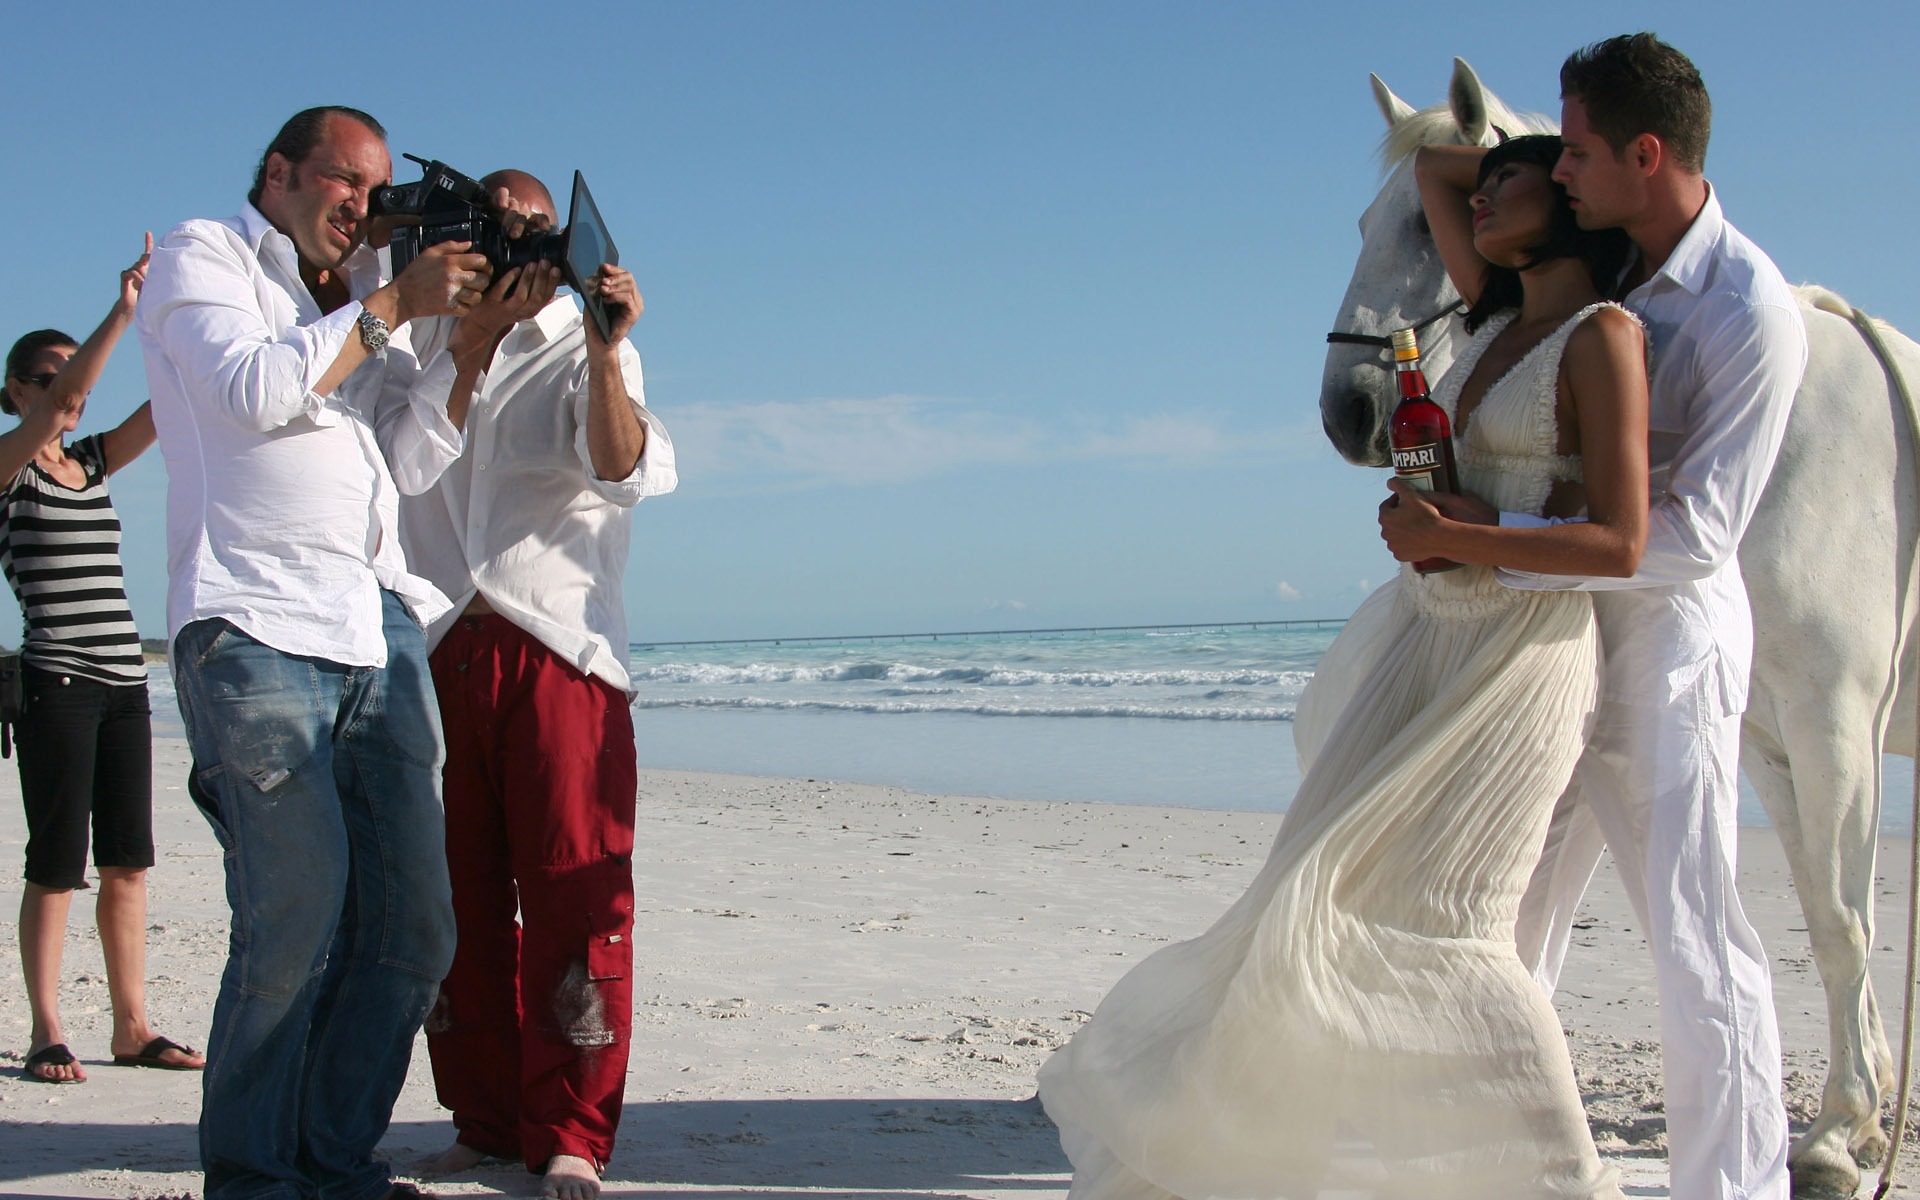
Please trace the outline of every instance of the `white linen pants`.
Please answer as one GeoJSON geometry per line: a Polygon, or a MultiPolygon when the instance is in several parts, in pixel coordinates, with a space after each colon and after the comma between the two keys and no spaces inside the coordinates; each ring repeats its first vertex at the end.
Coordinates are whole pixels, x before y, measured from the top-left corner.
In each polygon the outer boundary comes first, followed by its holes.
{"type": "Polygon", "coordinates": [[[1557,806],[1539,864],[1522,903],[1515,933],[1521,958],[1550,996],[1557,982],[1579,902],[1604,847],[1611,847],[1614,863],[1650,943],[1656,963],[1672,1200],[1788,1200],[1787,1123],[1781,1096],[1781,1058],[1768,959],[1735,894],[1739,715],[1723,712],[1709,673],[1664,704],[1602,699],[1591,738],[1566,793],[1557,806]]]}

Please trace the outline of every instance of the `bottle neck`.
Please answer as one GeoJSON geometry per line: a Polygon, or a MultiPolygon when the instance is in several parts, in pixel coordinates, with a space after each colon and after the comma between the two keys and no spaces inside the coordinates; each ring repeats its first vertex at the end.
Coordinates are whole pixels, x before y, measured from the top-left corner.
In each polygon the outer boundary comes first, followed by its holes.
{"type": "Polygon", "coordinates": [[[1429,389],[1417,358],[1396,363],[1400,396],[1403,401],[1407,400],[1428,397],[1429,389]]]}

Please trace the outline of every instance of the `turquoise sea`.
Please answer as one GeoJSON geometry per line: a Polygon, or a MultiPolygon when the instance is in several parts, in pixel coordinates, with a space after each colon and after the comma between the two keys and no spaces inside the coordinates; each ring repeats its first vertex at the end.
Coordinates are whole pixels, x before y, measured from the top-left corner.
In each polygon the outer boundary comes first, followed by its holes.
{"type": "MultiPolygon", "coordinates": [[[[1332,621],[1301,627],[1186,627],[861,637],[633,646],[634,716],[641,766],[894,785],[932,793],[1254,811],[1284,811],[1299,784],[1291,724],[1295,703],[1340,624],[1332,621]]],[[[1904,832],[1912,813],[1912,763],[1889,757],[1883,828],[1904,832]]],[[[179,734],[170,684],[160,669],[153,680],[157,729],[179,734]]],[[[1749,788],[1740,813],[1743,825],[1768,823],[1749,788]]]]}
{"type": "MultiPolygon", "coordinates": [[[[938,793],[1260,811],[1284,811],[1299,783],[1290,725],[1296,702],[1340,622],[1305,628],[1172,628],[635,648],[636,722],[643,765],[889,784],[938,793]]],[[[1882,828],[1902,833],[1911,822],[1913,763],[1889,756],[1882,828]]],[[[1742,824],[1768,824],[1757,797],[1743,782],[1742,824]]]]}

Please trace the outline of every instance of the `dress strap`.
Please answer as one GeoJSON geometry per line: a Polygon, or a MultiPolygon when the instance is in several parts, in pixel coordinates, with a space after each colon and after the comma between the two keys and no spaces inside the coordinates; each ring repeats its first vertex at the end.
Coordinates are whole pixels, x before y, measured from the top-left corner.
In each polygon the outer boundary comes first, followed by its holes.
{"type": "MultiPolygon", "coordinates": [[[[1458,423],[1458,402],[1466,381],[1495,337],[1517,317],[1517,311],[1507,309],[1492,316],[1476,331],[1467,346],[1439,381],[1432,381],[1431,399],[1443,409],[1450,422],[1458,423]]],[[[1456,428],[1456,437],[1461,432],[1456,428]]]]}
{"type": "Polygon", "coordinates": [[[1625,313],[1638,325],[1641,319],[1622,305],[1612,301],[1600,301],[1584,307],[1566,319],[1543,343],[1534,378],[1537,419],[1532,422],[1535,443],[1531,450],[1541,460],[1554,462],[1556,478],[1576,480],[1581,478],[1578,457],[1558,455],[1558,395],[1557,386],[1564,350],[1574,331],[1591,316],[1604,309],[1614,309],[1625,313]]]}

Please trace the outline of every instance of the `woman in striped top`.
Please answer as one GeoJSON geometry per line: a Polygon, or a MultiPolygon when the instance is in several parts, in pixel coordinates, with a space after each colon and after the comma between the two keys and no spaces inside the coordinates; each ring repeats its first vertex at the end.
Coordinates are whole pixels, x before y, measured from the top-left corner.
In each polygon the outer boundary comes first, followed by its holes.
{"type": "Polygon", "coordinates": [[[99,328],[81,345],[54,329],[28,333],[8,353],[0,410],[20,417],[20,426],[0,436],[0,564],[24,611],[25,716],[17,723],[20,779],[29,833],[19,929],[32,1023],[25,1078],[48,1083],[81,1083],[86,1074],[64,1042],[56,999],[70,897],[84,882],[89,822],[100,887],[96,918],[105,955],[113,1019],[111,1050],[115,1064],[196,1070],[205,1058],[153,1032],[144,1008],[146,871],[153,863],[150,715],[139,637],[125,596],[119,552],[120,526],[108,495],[106,477],[154,444],[155,430],[147,404],[113,430],[65,445],[114,346],[130,321],[148,262],[146,255],[121,275],[120,296],[99,328]]]}

